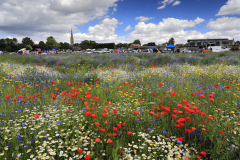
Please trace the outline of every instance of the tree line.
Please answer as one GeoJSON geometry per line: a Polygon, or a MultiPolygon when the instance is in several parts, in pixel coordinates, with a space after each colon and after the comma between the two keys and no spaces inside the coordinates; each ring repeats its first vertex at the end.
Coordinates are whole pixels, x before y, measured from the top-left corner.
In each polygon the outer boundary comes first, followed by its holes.
{"type": "MultiPolygon", "coordinates": [[[[69,43],[65,42],[59,42],[59,43],[51,36],[47,38],[46,42],[42,41],[41,40],[38,44],[34,44],[33,40],[31,38],[27,37],[23,38],[20,44],[16,38],[10,38],[0,39],[0,50],[2,51],[15,52],[23,48],[25,48],[28,50],[35,50],[35,48],[40,48],[43,50],[52,50],[53,48],[64,49],[72,49],[72,48],[69,43]]],[[[141,43],[139,39],[138,39],[136,40],[135,40],[131,43],[117,43],[119,44],[111,43],[96,43],[96,41],[90,40],[85,40],[80,42],[82,43],[75,43],[74,45],[78,47],[78,50],[83,49],[89,49],[106,48],[110,49],[125,48],[130,48],[131,44],[140,44],[141,46],[141,43]]],[[[156,46],[155,42],[151,42],[147,44],[143,44],[143,46],[156,46]]],[[[170,43],[174,45],[174,38],[171,38],[168,43],[169,45],[170,43]]]]}

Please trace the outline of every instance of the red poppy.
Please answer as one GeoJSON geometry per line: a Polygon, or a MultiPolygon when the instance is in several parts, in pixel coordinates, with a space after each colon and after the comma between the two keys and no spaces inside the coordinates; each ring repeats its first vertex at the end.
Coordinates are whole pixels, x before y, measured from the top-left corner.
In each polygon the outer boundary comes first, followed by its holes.
{"type": "Polygon", "coordinates": [[[34,115],[34,116],[37,120],[39,117],[39,115],[34,115]]]}
{"type": "Polygon", "coordinates": [[[121,124],[117,124],[116,126],[120,128],[121,126],[121,124]]]}
{"type": "Polygon", "coordinates": [[[204,151],[199,152],[203,155],[207,155],[208,154],[204,151]]]}
{"type": "Polygon", "coordinates": [[[163,84],[161,83],[158,85],[163,86],[163,84]]]}
{"type": "Polygon", "coordinates": [[[51,84],[56,84],[53,82],[51,82],[51,84]]]}
{"type": "Polygon", "coordinates": [[[105,129],[99,128],[99,130],[102,130],[100,131],[105,132],[105,129]]]}
{"type": "Polygon", "coordinates": [[[180,125],[178,124],[176,124],[175,127],[180,127],[180,125]]]}
{"type": "Polygon", "coordinates": [[[177,107],[182,107],[182,105],[181,104],[177,104],[177,107]]]}
{"type": "Polygon", "coordinates": [[[24,85],[19,86],[22,88],[24,88],[24,85]]]}
{"type": "Polygon", "coordinates": [[[113,133],[113,136],[117,136],[117,134],[115,133],[113,133]]]}
{"type": "Polygon", "coordinates": [[[111,133],[107,133],[107,136],[111,137],[113,135],[111,133]]]}
{"type": "Polygon", "coordinates": [[[207,119],[213,120],[213,117],[210,116],[206,118],[209,118],[207,119]]]}
{"type": "Polygon", "coordinates": [[[196,128],[194,127],[192,127],[192,130],[196,130],[196,128]]]}
{"type": "Polygon", "coordinates": [[[214,102],[214,99],[212,98],[210,98],[209,101],[214,102]]]}
{"type": "Polygon", "coordinates": [[[152,95],[156,95],[156,94],[152,92],[152,95]]]}
{"type": "Polygon", "coordinates": [[[96,79],[95,78],[95,82],[98,82],[100,80],[96,79]]]}
{"type": "Polygon", "coordinates": [[[152,111],[150,111],[150,114],[156,114],[152,111]]]}
{"type": "Polygon", "coordinates": [[[121,126],[127,126],[125,122],[121,124],[123,125],[121,126]]]}
{"type": "Polygon", "coordinates": [[[190,120],[190,118],[189,117],[185,117],[185,119],[190,120]]]}
{"type": "Polygon", "coordinates": [[[107,141],[108,143],[112,143],[113,141],[109,139],[107,141]]]}
{"type": "Polygon", "coordinates": [[[115,113],[119,112],[117,110],[113,110],[114,114],[115,113]]]}
{"type": "Polygon", "coordinates": [[[218,85],[214,85],[215,88],[218,88],[218,85]]]}
{"type": "Polygon", "coordinates": [[[94,114],[92,114],[92,117],[95,118],[97,116],[94,114]]]}
{"type": "Polygon", "coordinates": [[[207,96],[213,98],[215,96],[212,94],[210,94],[207,96]]]}
{"type": "Polygon", "coordinates": [[[203,157],[198,155],[197,154],[197,158],[201,159],[203,157]]]}
{"type": "Polygon", "coordinates": [[[10,96],[6,96],[7,99],[10,99],[10,96]]]}
{"type": "Polygon", "coordinates": [[[86,155],[85,158],[86,159],[90,159],[90,155],[86,155]]]}
{"type": "Polygon", "coordinates": [[[183,141],[182,137],[178,137],[177,140],[177,141],[181,141],[182,142],[183,141]]]}
{"type": "Polygon", "coordinates": [[[176,117],[176,115],[172,114],[172,117],[176,117]]]}
{"type": "Polygon", "coordinates": [[[201,115],[206,116],[206,113],[204,112],[202,112],[201,115]]]}
{"type": "Polygon", "coordinates": [[[117,130],[117,127],[113,127],[113,129],[116,133],[117,130]]]}
{"type": "Polygon", "coordinates": [[[133,133],[131,131],[127,131],[128,136],[129,135],[133,133]]]}
{"type": "Polygon", "coordinates": [[[82,149],[78,149],[78,152],[81,153],[82,153],[82,149]]]}
{"type": "Polygon", "coordinates": [[[184,130],[190,134],[191,132],[191,130],[190,129],[186,129],[184,130]]]}
{"type": "Polygon", "coordinates": [[[133,111],[133,113],[138,114],[140,114],[139,111],[135,111],[137,110],[133,111]]]}
{"type": "Polygon", "coordinates": [[[200,95],[198,96],[200,97],[204,97],[204,95],[202,94],[200,95]]]}
{"type": "Polygon", "coordinates": [[[192,109],[197,109],[197,107],[195,106],[193,106],[192,109]]]}
{"type": "Polygon", "coordinates": [[[98,138],[96,138],[95,142],[99,142],[102,141],[98,138]]]}
{"type": "Polygon", "coordinates": [[[43,88],[43,90],[48,90],[45,88],[43,88]]]}
{"type": "Polygon", "coordinates": [[[67,108],[67,112],[70,112],[72,110],[68,109],[67,108]]]}
{"type": "Polygon", "coordinates": [[[231,86],[226,86],[227,89],[231,88],[229,87],[231,86]]]}
{"type": "Polygon", "coordinates": [[[86,117],[87,116],[90,116],[91,114],[91,112],[85,112],[86,117]]]}
{"type": "Polygon", "coordinates": [[[101,125],[99,124],[101,123],[95,122],[93,123],[97,126],[101,125]]]}
{"type": "Polygon", "coordinates": [[[201,92],[199,89],[198,91],[199,95],[201,92]]]}
{"type": "Polygon", "coordinates": [[[104,123],[107,124],[108,124],[108,123],[107,119],[104,123]]]}

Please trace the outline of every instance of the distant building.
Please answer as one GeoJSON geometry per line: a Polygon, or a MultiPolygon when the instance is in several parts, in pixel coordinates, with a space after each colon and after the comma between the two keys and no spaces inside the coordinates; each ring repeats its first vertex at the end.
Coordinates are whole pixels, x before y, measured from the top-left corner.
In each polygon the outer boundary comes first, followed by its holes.
{"type": "Polygon", "coordinates": [[[188,44],[188,47],[194,47],[205,48],[209,46],[225,46],[234,45],[235,43],[234,44],[234,39],[232,40],[230,40],[226,38],[221,38],[217,39],[190,39],[186,42],[188,42],[187,46],[188,44]]]}
{"type": "Polygon", "coordinates": [[[139,44],[132,44],[131,43],[130,48],[138,48],[142,46],[139,44]]]}

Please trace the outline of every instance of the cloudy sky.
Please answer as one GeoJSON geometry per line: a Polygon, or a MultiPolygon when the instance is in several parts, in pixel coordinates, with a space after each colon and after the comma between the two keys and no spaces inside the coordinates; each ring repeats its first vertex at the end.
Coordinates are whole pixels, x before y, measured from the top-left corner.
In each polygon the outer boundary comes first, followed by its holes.
{"type": "Polygon", "coordinates": [[[94,40],[98,43],[111,42],[119,43],[132,42],[136,39],[140,39],[141,43],[155,42],[159,44],[163,43],[174,37],[176,43],[186,43],[187,39],[202,38],[226,38],[240,40],[240,0],[149,0],[0,0],[0,38],[15,37],[20,41],[25,37],[30,37],[36,43],[42,40],[45,41],[47,37],[52,36],[59,42],[66,42],[70,43],[70,32],[73,28],[74,39],[75,43],[79,43],[84,40],[94,40]]]}

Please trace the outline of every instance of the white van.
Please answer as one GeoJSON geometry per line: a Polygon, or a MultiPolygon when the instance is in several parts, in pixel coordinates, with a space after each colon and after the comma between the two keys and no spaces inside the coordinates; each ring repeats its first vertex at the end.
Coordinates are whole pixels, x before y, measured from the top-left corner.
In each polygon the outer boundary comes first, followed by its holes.
{"type": "Polygon", "coordinates": [[[210,46],[208,48],[208,50],[213,52],[225,52],[231,50],[230,49],[223,46],[210,46]],[[210,49],[210,48],[212,48],[210,49]],[[211,50],[212,49],[212,50],[211,50]]]}

